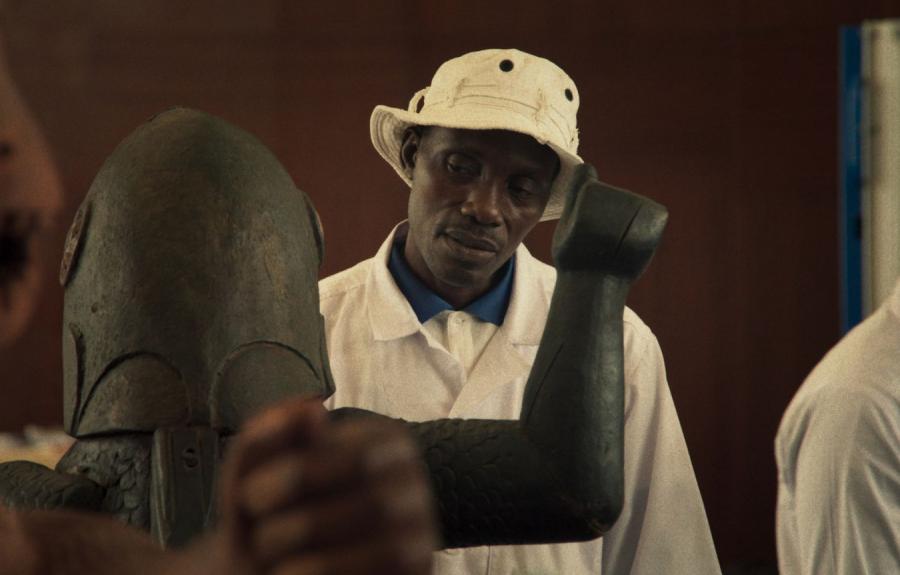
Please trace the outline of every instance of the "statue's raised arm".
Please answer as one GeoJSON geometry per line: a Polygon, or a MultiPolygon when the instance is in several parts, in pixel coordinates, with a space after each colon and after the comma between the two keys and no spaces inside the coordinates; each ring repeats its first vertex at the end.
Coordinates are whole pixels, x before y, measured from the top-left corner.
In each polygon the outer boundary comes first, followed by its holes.
{"type": "Polygon", "coordinates": [[[553,256],[557,271],[557,280],[543,337],[526,386],[520,421],[444,420],[408,424],[420,441],[436,492],[445,545],[452,547],[497,544],[543,543],[593,539],[601,535],[613,525],[622,507],[624,422],[623,312],[628,289],[648,265],[664,229],[668,214],[663,206],[637,195],[598,182],[592,166],[580,165],[554,237],[553,256]]]}

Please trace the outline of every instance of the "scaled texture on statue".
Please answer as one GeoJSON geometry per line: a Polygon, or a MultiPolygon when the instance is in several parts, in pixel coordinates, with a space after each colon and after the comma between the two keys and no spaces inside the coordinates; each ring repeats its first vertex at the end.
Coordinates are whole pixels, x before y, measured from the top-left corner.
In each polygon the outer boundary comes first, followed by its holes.
{"type": "MultiPolygon", "coordinates": [[[[178,109],[157,116],[123,141],[102,167],[71,227],[59,276],[65,288],[64,349],[66,430],[78,440],[54,471],[19,462],[0,466],[0,501],[17,508],[73,507],[100,510],[152,531],[163,545],[181,545],[209,527],[215,517],[213,494],[218,463],[231,435],[257,410],[295,395],[328,396],[333,390],[318,307],[317,272],[323,253],[323,239],[314,208],[267,149],[249,134],[204,113],[178,109]]],[[[571,541],[598,537],[613,524],[622,506],[624,397],[622,318],[628,288],[648,263],[665,227],[666,209],[639,196],[601,184],[587,165],[580,167],[554,238],[554,255],[559,275],[545,332],[526,388],[521,421],[445,420],[408,424],[421,446],[439,505],[445,547],[571,541]]],[[[333,417],[382,417],[362,410],[340,409],[333,417]]]]}

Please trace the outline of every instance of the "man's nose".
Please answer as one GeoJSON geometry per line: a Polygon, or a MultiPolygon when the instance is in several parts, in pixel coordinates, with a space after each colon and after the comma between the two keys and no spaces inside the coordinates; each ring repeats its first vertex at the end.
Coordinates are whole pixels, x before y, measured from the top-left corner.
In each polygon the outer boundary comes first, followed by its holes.
{"type": "Polygon", "coordinates": [[[478,182],[471,186],[461,208],[461,214],[472,217],[477,223],[485,225],[496,225],[500,223],[501,218],[500,203],[505,186],[505,182],[499,182],[492,180],[478,182]]]}

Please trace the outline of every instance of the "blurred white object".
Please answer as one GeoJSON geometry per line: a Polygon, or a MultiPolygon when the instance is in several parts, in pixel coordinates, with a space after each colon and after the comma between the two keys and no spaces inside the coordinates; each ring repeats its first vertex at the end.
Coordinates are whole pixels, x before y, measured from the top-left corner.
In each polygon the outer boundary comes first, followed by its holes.
{"type": "Polygon", "coordinates": [[[868,316],[890,296],[896,278],[900,277],[900,19],[876,21],[867,21],[862,26],[862,123],[862,218],[862,279],[863,317],[868,316]]]}
{"type": "Polygon", "coordinates": [[[68,435],[60,428],[49,428],[37,426],[26,426],[22,433],[0,433],[0,463],[22,460],[35,462],[53,468],[72,443],[74,439],[68,435]]]}

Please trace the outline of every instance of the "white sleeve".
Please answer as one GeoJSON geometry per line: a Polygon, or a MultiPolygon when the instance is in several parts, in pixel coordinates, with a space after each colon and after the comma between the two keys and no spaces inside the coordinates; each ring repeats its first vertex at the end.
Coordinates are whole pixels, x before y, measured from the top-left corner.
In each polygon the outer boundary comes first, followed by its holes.
{"type": "Polygon", "coordinates": [[[626,371],[625,442],[625,494],[623,510],[616,524],[603,538],[602,575],[682,575],[720,574],[720,570],[707,519],[683,435],[667,382],[662,354],[656,339],[648,330],[631,368],[626,355],[626,371]]]}
{"type": "Polygon", "coordinates": [[[783,558],[782,565],[789,564],[789,571],[783,575],[843,575],[900,573],[900,408],[896,397],[887,397],[878,391],[842,389],[817,403],[809,413],[808,426],[797,449],[793,480],[793,493],[789,501],[791,526],[780,526],[779,538],[789,534],[793,541],[778,541],[783,552],[789,542],[794,561],[783,558]]]}

